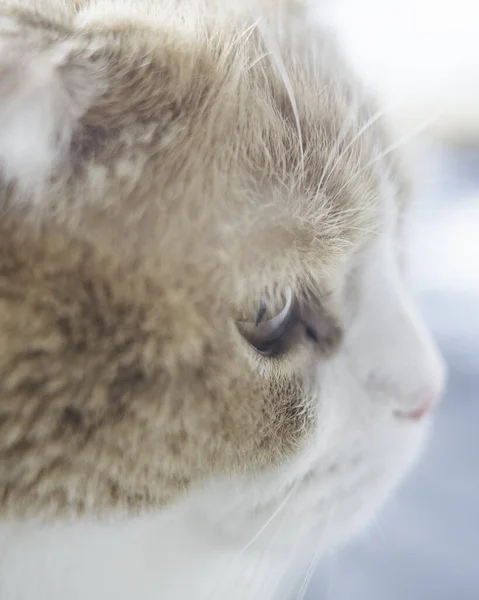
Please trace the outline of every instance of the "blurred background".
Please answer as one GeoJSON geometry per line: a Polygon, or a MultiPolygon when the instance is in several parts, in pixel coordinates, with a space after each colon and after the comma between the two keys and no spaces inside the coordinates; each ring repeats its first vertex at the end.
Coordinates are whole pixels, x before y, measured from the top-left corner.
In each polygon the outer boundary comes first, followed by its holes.
{"type": "MultiPolygon", "coordinates": [[[[479,600],[479,0],[331,0],[326,6],[330,20],[344,44],[352,62],[378,94],[384,106],[395,107],[391,114],[412,155],[418,187],[411,234],[411,263],[413,284],[424,314],[449,364],[448,391],[437,413],[432,436],[424,458],[366,535],[336,556],[318,566],[297,600],[479,600]]],[[[323,0],[318,0],[318,11],[324,11],[323,0]]]]}

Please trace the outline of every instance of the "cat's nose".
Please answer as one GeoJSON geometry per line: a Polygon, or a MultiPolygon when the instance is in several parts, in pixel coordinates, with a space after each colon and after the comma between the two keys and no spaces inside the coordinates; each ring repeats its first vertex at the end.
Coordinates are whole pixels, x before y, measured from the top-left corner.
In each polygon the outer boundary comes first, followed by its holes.
{"type": "Polygon", "coordinates": [[[395,413],[399,418],[414,421],[419,421],[432,412],[439,402],[443,392],[445,379],[443,378],[436,385],[424,391],[420,394],[418,394],[418,401],[410,408],[399,410],[395,413]]]}
{"type": "Polygon", "coordinates": [[[418,421],[420,420],[431,412],[437,403],[437,400],[430,397],[424,399],[422,403],[415,408],[409,410],[403,411],[396,411],[396,415],[401,418],[407,420],[418,421]]]}

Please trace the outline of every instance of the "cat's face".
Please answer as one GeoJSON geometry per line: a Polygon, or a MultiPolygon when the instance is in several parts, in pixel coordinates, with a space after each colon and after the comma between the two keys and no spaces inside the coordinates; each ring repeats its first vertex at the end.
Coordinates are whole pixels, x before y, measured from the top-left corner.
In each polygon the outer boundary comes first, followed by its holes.
{"type": "Polygon", "coordinates": [[[0,452],[8,467],[1,473],[1,508],[4,513],[54,516],[68,512],[91,514],[123,509],[139,511],[187,502],[202,523],[245,540],[280,506],[297,532],[319,526],[330,546],[371,513],[416,457],[424,439],[429,413],[443,386],[443,366],[403,286],[401,241],[405,199],[401,172],[369,103],[323,33],[308,29],[294,17],[262,29],[245,17],[182,8],[182,19],[149,5],[100,3],[96,8],[77,1],[55,23],[23,11],[0,19],[0,155],[3,206],[0,264],[0,452]]]}

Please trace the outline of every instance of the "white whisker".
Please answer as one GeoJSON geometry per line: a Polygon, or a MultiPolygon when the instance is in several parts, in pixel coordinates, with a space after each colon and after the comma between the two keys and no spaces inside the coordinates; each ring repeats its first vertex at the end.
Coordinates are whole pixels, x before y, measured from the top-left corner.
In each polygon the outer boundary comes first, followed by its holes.
{"type": "Polygon", "coordinates": [[[286,496],[280,503],[273,513],[254,536],[239,553],[241,555],[247,551],[255,542],[267,528],[281,512],[288,502],[296,490],[297,486],[293,486],[286,496]]]}
{"type": "Polygon", "coordinates": [[[333,149],[328,153],[328,158],[322,172],[320,180],[317,187],[317,195],[318,195],[323,183],[326,176],[330,168],[332,162],[337,153],[339,147],[354,122],[354,119],[357,113],[355,105],[348,113],[348,117],[345,119],[343,124],[335,141],[333,149]]]}
{"type": "MultiPolygon", "coordinates": [[[[297,600],[303,600],[306,594],[312,577],[315,569],[318,563],[320,555],[320,551],[322,547],[322,539],[320,539],[318,543],[302,585],[297,596],[297,600]]],[[[331,508],[327,516],[322,534],[325,536],[330,526],[332,521],[331,516],[333,509],[331,508]]]]}
{"type": "Polygon", "coordinates": [[[373,516],[372,521],[382,540],[385,541],[386,541],[386,536],[382,527],[380,523],[378,518],[375,516],[373,516]]]}
{"type": "Polygon", "coordinates": [[[388,146],[385,150],[372,160],[363,167],[364,168],[371,166],[383,158],[387,156],[402,146],[422,133],[426,130],[440,118],[441,114],[436,114],[436,115],[424,123],[420,125],[414,129],[408,134],[402,137],[395,143],[388,146]]]}
{"type": "Polygon", "coordinates": [[[246,68],[246,72],[247,72],[253,68],[255,66],[262,60],[267,57],[271,55],[270,54],[269,52],[266,52],[262,54],[256,59],[246,68]]]}
{"type": "Polygon", "coordinates": [[[231,47],[232,49],[236,47],[243,38],[245,38],[244,40],[244,44],[242,45],[246,45],[248,41],[254,32],[257,27],[259,23],[259,19],[258,19],[248,27],[232,42],[231,47]]]}
{"type": "MultiPolygon", "coordinates": [[[[271,524],[274,521],[280,516],[285,517],[281,513],[296,490],[299,485],[295,483],[285,497],[276,508],[272,514],[252,538],[235,557],[233,557],[231,565],[232,566],[239,560],[271,524]]],[[[280,530],[281,520],[275,532],[264,549],[262,549],[262,554],[265,559],[268,555],[273,545],[280,530]]],[[[258,571],[261,575],[260,563],[258,566],[258,571]]],[[[228,575],[224,575],[226,579],[228,575]]]]}
{"type": "MultiPolygon", "coordinates": [[[[335,156],[337,148],[344,139],[345,135],[338,137],[337,143],[335,145],[335,151],[330,155],[331,157],[326,164],[318,186],[318,193],[326,177],[329,179],[335,171],[348,150],[357,142],[361,139],[364,134],[382,117],[398,106],[396,103],[382,109],[380,109],[370,117],[353,138],[342,151],[333,164],[329,172],[327,170],[332,158],[335,156]]],[[[347,128],[344,132],[348,132],[347,128]]]]}
{"type": "Polygon", "coordinates": [[[304,173],[304,156],[302,131],[298,108],[292,83],[281,55],[280,49],[274,36],[270,34],[270,32],[264,24],[264,20],[259,21],[259,30],[263,38],[264,43],[267,48],[269,48],[269,52],[276,66],[289,99],[295,121],[299,142],[299,146],[301,161],[301,168],[304,173]]]}
{"type": "Polygon", "coordinates": [[[313,573],[316,567],[319,560],[320,549],[321,547],[321,543],[318,543],[317,547],[310,562],[309,566],[304,579],[297,596],[297,600],[304,600],[305,596],[311,580],[313,573]]]}
{"type": "Polygon", "coordinates": [[[419,135],[433,124],[441,115],[437,115],[416,128],[410,133],[404,136],[394,143],[389,146],[382,152],[373,159],[369,161],[363,166],[350,178],[345,182],[331,199],[332,202],[340,195],[342,191],[352,183],[362,174],[368,169],[373,166],[381,160],[386,157],[405,144],[419,135]]]}

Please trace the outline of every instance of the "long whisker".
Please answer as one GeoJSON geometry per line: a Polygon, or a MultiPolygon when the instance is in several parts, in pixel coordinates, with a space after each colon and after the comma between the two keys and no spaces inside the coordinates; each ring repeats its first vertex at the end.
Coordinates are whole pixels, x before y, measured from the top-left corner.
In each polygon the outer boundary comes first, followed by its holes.
{"type": "MultiPolygon", "coordinates": [[[[271,524],[279,518],[288,502],[292,497],[298,486],[296,483],[291,488],[287,494],[264,524],[261,527],[253,537],[239,553],[232,559],[232,565],[242,557],[247,551],[271,524]]],[[[272,536],[262,554],[266,558],[275,541],[277,535],[280,530],[280,522],[274,536],[272,536]]],[[[261,573],[261,568],[257,568],[260,575],[261,573]]]]}
{"type": "Polygon", "coordinates": [[[380,119],[388,113],[397,108],[397,102],[381,109],[374,113],[359,130],[350,142],[346,146],[340,154],[328,172],[329,164],[334,156],[339,145],[343,140],[348,129],[343,130],[343,135],[339,137],[335,145],[335,152],[330,155],[332,157],[327,161],[318,185],[318,193],[326,177],[328,180],[335,171],[348,150],[380,119]]]}
{"type": "MultiPolygon", "coordinates": [[[[277,527],[275,532],[271,537],[267,545],[262,552],[263,556],[260,560],[260,565],[262,564],[262,560],[266,559],[270,554],[271,549],[273,548],[278,536],[281,531],[281,524],[286,514],[283,510],[282,513],[279,517],[280,520],[275,523],[277,527]]],[[[288,559],[288,563],[291,561],[298,549],[299,543],[296,539],[295,543],[291,544],[288,559]]],[[[268,591],[272,597],[276,598],[277,591],[280,587],[283,580],[284,574],[279,579],[273,589],[269,590],[268,591]]],[[[261,567],[258,570],[261,575],[261,567]]]]}
{"type": "Polygon", "coordinates": [[[246,71],[246,72],[250,70],[256,66],[259,62],[265,58],[270,56],[271,55],[270,52],[266,52],[262,54],[257,58],[249,65],[247,66],[246,71]]]}
{"type": "Polygon", "coordinates": [[[255,21],[248,27],[232,42],[231,47],[231,48],[235,48],[244,37],[244,45],[246,45],[249,39],[252,35],[257,27],[259,23],[260,19],[258,19],[255,21]]]}
{"type": "MultiPolygon", "coordinates": [[[[306,574],[302,585],[297,596],[297,600],[303,600],[307,592],[311,579],[316,568],[319,560],[320,555],[320,551],[322,547],[322,538],[320,538],[306,574]]],[[[332,521],[332,515],[333,509],[329,509],[328,513],[323,531],[323,535],[324,537],[331,525],[332,521]]]]}
{"type": "Polygon", "coordinates": [[[435,123],[436,123],[441,116],[441,113],[439,113],[429,119],[425,122],[413,129],[410,133],[403,136],[396,142],[387,147],[384,151],[368,163],[363,167],[366,168],[372,165],[402,146],[422,133],[435,123]]]}
{"type": "Polygon", "coordinates": [[[259,21],[259,30],[263,38],[264,43],[267,48],[269,48],[269,52],[276,66],[288,96],[293,113],[299,141],[299,146],[301,161],[301,168],[304,173],[304,161],[303,138],[298,106],[296,100],[292,83],[283,60],[281,54],[277,41],[264,24],[264,20],[259,21]]]}
{"type": "Polygon", "coordinates": [[[255,542],[268,527],[277,517],[279,515],[293,495],[297,488],[296,484],[290,490],[283,499],[271,515],[259,530],[240,552],[240,555],[244,554],[255,542]]]}
{"type": "Polygon", "coordinates": [[[362,167],[350,178],[345,182],[331,199],[332,202],[340,195],[342,191],[358,178],[362,173],[390,154],[416,137],[429,128],[432,124],[436,122],[440,115],[437,115],[416,128],[410,133],[402,137],[396,142],[387,147],[384,151],[379,154],[373,159],[369,161],[362,167]]]}
{"type": "Polygon", "coordinates": [[[379,520],[375,515],[372,520],[372,522],[382,539],[384,541],[386,541],[386,536],[384,531],[379,520]]]}
{"type": "Polygon", "coordinates": [[[336,139],[332,150],[328,153],[328,158],[322,172],[317,188],[317,195],[319,194],[320,190],[325,179],[328,174],[329,170],[340,145],[343,141],[350,129],[354,122],[357,111],[353,103],[353,107],[349,112],[348,110],[348,115],[344,122],[336,139]]]}
{"type": "Polygon", "coordinates": [[[312,577],[315,569],[316,569],[319,558],[321,543],[319,542],[311,560],[306,574],[300,589],[298,593],[297,600],[304,600],[307,591],[312,577]]]}

